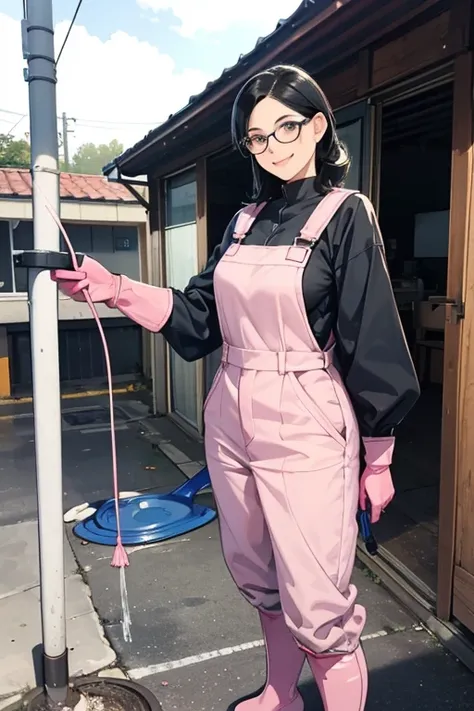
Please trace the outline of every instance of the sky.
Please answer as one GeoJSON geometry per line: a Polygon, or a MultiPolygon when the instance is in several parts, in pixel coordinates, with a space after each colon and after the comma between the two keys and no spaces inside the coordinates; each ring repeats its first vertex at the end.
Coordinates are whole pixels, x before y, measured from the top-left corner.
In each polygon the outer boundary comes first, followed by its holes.
{"type": "MultiPolygon", "coordinates": [[[[302,0],[230,0],[227,4],[222,0],[84,0],[58,66],[57,101],[58,117],[64,112],[70,118],[68,139],[71,156],[85,142],[106,143],[117,138],[127,149],[150,130],[187,104],[189,97],[200,92],[227,67],[234,65],[239,56],[253,49],[258,38],[273,32],[279,19],[286,18],[296,10],[302,0]]],[[[23,15],[23,0],[0,0],[0,133],[11,133],[16,137],[24,137],[29,131],[28,88],[23,79],[23,69],[26,65],[22,56],[20,22],[23,15]]],[[[53,0],[56,56],[62,44],[77,5],[77,0],[53,0]]]]}

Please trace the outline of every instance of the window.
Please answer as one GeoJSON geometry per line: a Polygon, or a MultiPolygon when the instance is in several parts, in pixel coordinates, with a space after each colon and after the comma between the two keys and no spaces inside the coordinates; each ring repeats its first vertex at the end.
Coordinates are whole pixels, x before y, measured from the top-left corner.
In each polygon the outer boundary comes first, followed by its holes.
{"type": "MultiPolygon", "coordinates": [[[[123,274],[137,281],[140,277],[140,268],[138,230],[135,226],[64,224],[65,228],[75,251],[84,253],[94,257],[112,272],[123,274]]],[[[0,221],[0,293],[23,293],[27,291],[27,281],[28,277],[26,269],[13,266],[12,250],[29,250],[34,248],[33,225],[32,221],[0,221]]],[[[65,242],[61,236],[61,251],[68,251],[65,242]]]]}
{"type": "MultiPolygon", "coordinates": [[[[91,248],[87,252],[113,273],[123,274],[132,279],[140,280],[140,273],[138,232],[136,227],[96,225],[92,225],[89,228],[91,248]]],[[[71,240],[75,248],[75,242],[71,240]]]]}
{"type": "Polygon", "coordinates": [[[195,223],[196,217],[197,188],[195,170],[190,170],[168,179],[166,187],[166,227],[174,227],[189,223],[195,223]]]}
{"type": "Polygon", "coordinates": [[[10,221],[0,221],[0,293],[10,293],[14,291],[13,276],[11,253],[11,236],[10,221]]]}
{"type": "MultiPolygon", "coordinates": [[[[195,170],[190,170],[169,179],[166,184],[165,197],[166,210],[165,215],[165,247],[167,286],[183,290],[191,277],[197,273],[198,267],[196,213],[196,183],[195,170]]],[[[171,395],[170,409],[194,427],[198,428],[197,379],[198,375],[197,364],[186,362],[170,349],[170,373],[171,395]]]]}
{"type": "MultiPolygon", "coordinates": [[[[13,250],[30,250],[34,248],[33,225],[31,221],[22,221],[16,224],[13,224],[13,250]]],[[[14,267],[15,283],[15,292],[26,292],[28,287],[28,273],[26,268],[14,267]]]]}

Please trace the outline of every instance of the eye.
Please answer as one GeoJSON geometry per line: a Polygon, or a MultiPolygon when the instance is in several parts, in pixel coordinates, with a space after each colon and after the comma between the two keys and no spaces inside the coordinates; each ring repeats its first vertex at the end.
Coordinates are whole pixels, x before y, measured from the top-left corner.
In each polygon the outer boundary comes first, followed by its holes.
{"type": "Polygon", "coordinates": [[[266,142],[266,138],[264,135],[254,134],[246,139],[248,140],[248,141],[250,145],[261,145],[266,142]]]}
{"type": "Polygon", "coordinates": [[[284,123],[279,127],[279,130],[283,130],[285,133],[289,133],[293,132],[297,130],[299,126],[299,122],[290,121],[288,121],[284,123]]]}

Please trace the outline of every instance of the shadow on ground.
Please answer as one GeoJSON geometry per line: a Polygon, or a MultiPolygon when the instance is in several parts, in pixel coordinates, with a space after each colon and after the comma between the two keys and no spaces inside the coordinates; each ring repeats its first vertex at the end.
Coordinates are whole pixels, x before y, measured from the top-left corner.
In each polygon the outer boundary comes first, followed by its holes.
{"type": "MultiPolygon", "coordinates": [[[[466,711],[473,709],[474,689],[474,677],[423,632],[411,632],[367,642],[365,646],[370,672],[368,700],[365,711],[466,711]]],[[[248,697],[243,695],[262,684],[265,663],[263,650],[252,650],[221,659],[166,673],[159,678],[146,678],[141,681],[155,692],[163,707],[163,711],[234,711],[238,701],[248,697]]],[[[323,711],[323,707],[316,685],[305,667],[300,686],[300,690],[304,698],[306,711],[323,711]]],[[[328,711],[360,711],[354,705],[328,711]]]]}

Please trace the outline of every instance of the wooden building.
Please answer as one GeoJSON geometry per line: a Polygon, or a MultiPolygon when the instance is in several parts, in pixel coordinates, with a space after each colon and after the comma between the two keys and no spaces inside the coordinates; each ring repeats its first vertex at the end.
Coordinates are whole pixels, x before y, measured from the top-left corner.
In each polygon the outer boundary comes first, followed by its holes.
{"type": "MultiPolygon", "coordinates": [[[[353,161],[347,185],[367,193],[376,205],[386,245],[389,268],[403,324],[422,380],[422,398],[399,431],[393,472],[398,496],[376,529],[382,555],[369,561],[361,549],[360,555],[445,643],[474,669],[474,649],[468,642],[474,627],[474,335],[473,46],[474,1],[464,0],[314,0],[303,2],[298,10],[181,110],[108,166],[105,173],[123,181],[146,174],[150,190],[151,268],[154,283],[182,288],[203,265],[233,214],[245,199],[250,185],[249,165],[230,146],[230,111],[237,91],[252,74],[276,63],[300,64],[318,80],[334,107],[340,136],[349,147],[353,161]]],[[[197,364],[182,363],[157,336],[155,343],[155,385],[158,407],[198,436],[202,430],[202,401],[220,357],[218,353],[197,364]]]]}

